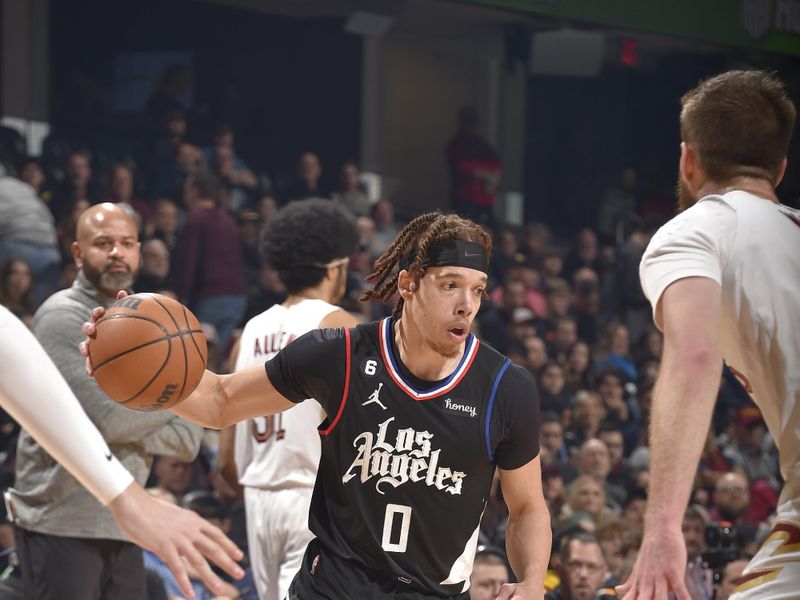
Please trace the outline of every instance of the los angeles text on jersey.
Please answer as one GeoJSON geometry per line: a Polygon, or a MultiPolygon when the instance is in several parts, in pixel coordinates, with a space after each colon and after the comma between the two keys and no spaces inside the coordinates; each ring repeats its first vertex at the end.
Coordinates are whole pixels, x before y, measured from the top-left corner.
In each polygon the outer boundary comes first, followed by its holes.
{"type": "Polygon", "coordinates": [[[426,485],[453,495],[460,495],[466,473],[439,466],[441,449],[432,450],[432,440],[435,435],[427,431],[417,431],[412,428],[398,429],[391,442],[389,427],[396,417],[391,417],[378,425],[378,433],[364,432],[354,438],[353,446],[356,450],[356,457],[341,479],[345,484],[357,476],[363,485],[374,477],[378,477],[375,486],[379,493],[386,494],[382,486],[389,485],[396,488],[409,482],[426,485]]]}

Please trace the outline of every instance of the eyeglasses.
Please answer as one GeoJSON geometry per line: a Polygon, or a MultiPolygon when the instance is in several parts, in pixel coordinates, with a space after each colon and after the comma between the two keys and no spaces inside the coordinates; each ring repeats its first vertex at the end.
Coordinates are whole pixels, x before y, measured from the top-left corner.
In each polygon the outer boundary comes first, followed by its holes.
{"type": "Polygon", "coordinates": [[[605,567],[600,564],[583,562],[575,560],[572,560],[566,563],[566,567],[571,571],[579,571],[583,569],[590,573],[595,573],[603,569],[605,567]]]}

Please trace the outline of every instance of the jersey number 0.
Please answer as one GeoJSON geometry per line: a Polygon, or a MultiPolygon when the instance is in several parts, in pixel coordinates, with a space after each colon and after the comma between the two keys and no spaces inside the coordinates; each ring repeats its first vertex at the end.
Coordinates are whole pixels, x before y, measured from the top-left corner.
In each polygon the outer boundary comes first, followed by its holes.
{"type": "Polygon", "coordinates": [[[412,511],[412,507],[408,506],[389,503],[386,508],[382,537],[382,548],[388,552],[395,552],[402,553],[406,552],[407,548],[412,511]],[[395,528],[396,515],[400,515],[399,535],[393,535],[395,528]]]}

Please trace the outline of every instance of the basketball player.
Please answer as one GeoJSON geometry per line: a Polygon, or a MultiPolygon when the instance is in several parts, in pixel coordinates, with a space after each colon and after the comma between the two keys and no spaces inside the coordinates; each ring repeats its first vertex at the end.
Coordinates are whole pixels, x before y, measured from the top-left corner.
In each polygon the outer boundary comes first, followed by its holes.
{"type": "MultiPolygon", "coordinates": [[[[315,534],[287,596],[293,600],[394,597],[409,600],[452,598],[466,600],[481,518],[496,467],[510,512],[506,549],[519,582],[502,586],[499,600],[541,598],[551,539],[549,515],[542,491],[538,443],[539,407],[535,384],[530,374],[478,340],[469,330],[485,293],[491,244],[488,234],[472,222],[454,215],[429,213],[412,220],[377,262],[370,297],[387,300],[396,293],[400,295],[392,318],[351,328],[314,330],[291,343],[265,364],[220,377],[207,371],[195,392],[174,410],[186,418],[215,429],[258,415],[277,414],[312,396],[325,409],[326,419],[319,425],[322,453],[311,504],[310,529],[315,534]]],[[[95,326],[87,322],[83,333],[93,335],[95,326]]],[[[104,311],[96,309],[92,318],[100,318],[104,311]]]]}
{"type": "Polygon", "coordinates": [[[800,212],[779,204],[775,189],[782,179],[796,112],[780,80],[761,71],[731,71],[703,82],[682,99],[679,204],[682,211],[653,237],[641,263],[642,287],[653,305],[655,322],[664,332],[664,354],[652,406],[651,445],[651,478],[643,544],[629,581],[622,588],[625,600],[663,598],[671,588],[680,600],[689,599],[683,580],[687,554],[680,528],[695,470],[709,426],[724,358],[759,406],[779,450],[781,474],[786,481],[778,509],[777,525],[746,569],[732,600],[797,597],[800,578],[800,441],[800,310],[797,305],[800,277],[800,212]]]}
{"type": "Polygon", "coordinates": [[[222,591],[221,583],[202,556],[210,558],[234,577],[242,577],[241,570],[232,562],[241,558],[241,552],[216,528],[194,513],[157,500],[144,491],[109,449],[101,434],[89,419],[61,374],[27,328],[4,307],[0,306],[0,405],[103,504],[108,507],[122,530],[137,544],[158,554],[169,566],[187,597],[192,597],[192,590],[183,556],[210,589],[222,591]]]}
{"type": "MultiPolygon", "coordinates": [[[[260,599],[284,598],[292,579],[298,571],[307,545],[313,536],[308,528],[308,515],[321,452],[317,425],[326,418],[322,407],[315,400],[307,400],[276,416],[258,417],[236,424],[235,458],[240,482],[244,489],[250,559],[260,599]]],[[[359,322],[352,316],[335,305],[344,295],[349,257],[358,243],[358,233],[353,219],[342,209],[328,200],[294,201],[276,213],[262,235],[261,256],[277,272],[289,295],[286,300],[251,319],[243,330],[236,366],[237,371],[256,364],[261,366],[291,342],[314,328],[354,327],[359,322]]]]}

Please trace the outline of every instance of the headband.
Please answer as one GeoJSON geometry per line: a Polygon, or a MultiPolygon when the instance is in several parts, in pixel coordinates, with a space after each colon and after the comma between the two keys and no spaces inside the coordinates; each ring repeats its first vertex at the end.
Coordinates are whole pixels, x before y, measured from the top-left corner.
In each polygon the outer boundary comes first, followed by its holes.
{"type": "Polygon", "coordinates": [[[312,263],[297,264],[292,266],[291,268],[311,268],[324,269],[336,267],[349,263],[350,259],[349,257],[345,257],[341,258],[335,259],[325,264],[316,262],[312,263]]]}
{"type": "MultiPolygon", "coordinates": [[[[421,262],[421,267],[424,271],[430,267],[443,266],[459,266],[474,269],[488,274],[489,257],[483,246],[474,242],[458,239],[450,239],[433,242],[429,247],[421,262]]],[[[401,270],[408,269],[416,257],[416,250],[412,250],[401,258],[399,266],[401,270]]]]}

